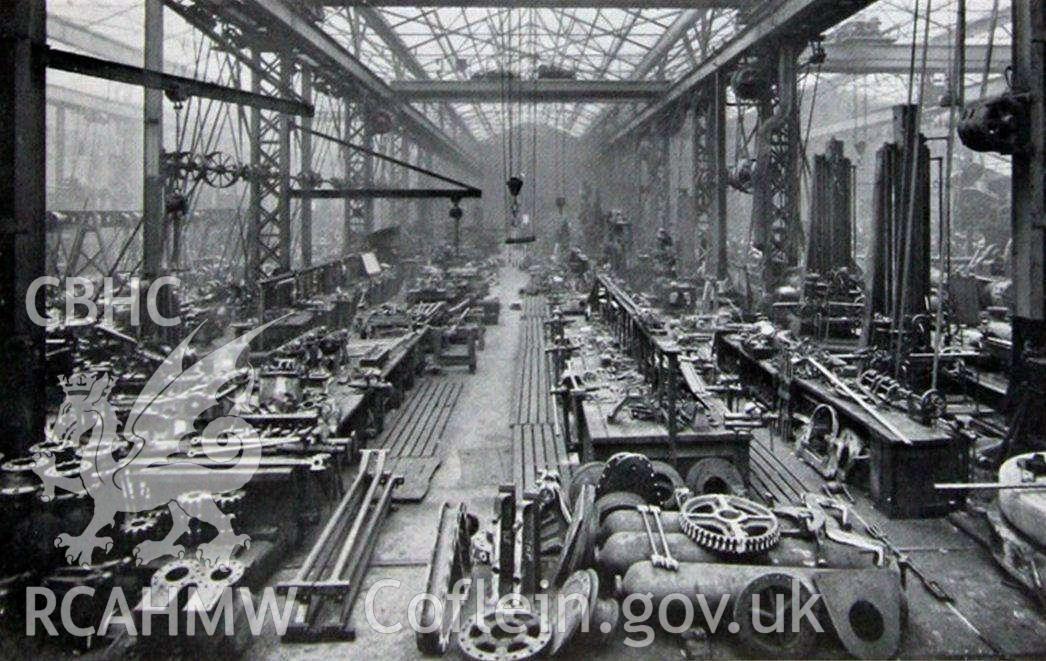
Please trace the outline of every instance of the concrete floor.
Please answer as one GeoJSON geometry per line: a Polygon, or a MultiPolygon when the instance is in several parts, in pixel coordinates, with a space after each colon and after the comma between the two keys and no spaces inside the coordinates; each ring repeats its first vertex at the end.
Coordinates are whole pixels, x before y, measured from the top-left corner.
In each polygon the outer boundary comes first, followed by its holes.
{"type": "MultiPolygon", "coordinates": [[[[486,349],[480,353],[477,373],[464,379],[464,389],[442,440],[443,463],[435,474],[430,491],[422,503],[398,506],[386,523],[354,615],[358,636],[355,642],[327,644],[281,644],[275,639],[261,639],[252,651],[251,657],[279,659],[360,658],[420,658],[407,617],[408,605],[413,596],[424,591],[426,564],[434,542],[440,506],[445,500],[454,503],[466,502],[470,510],[484,521],[492,518],[494,496],[500,483],[512,481],[509,415],[521,312],[509,309],[509,304],[520,299],[518,291],[526,282],[526,274],[511,268],[504,271],[492,293],[502,301],[501,324],[486,328],[486,349]],[[399,633],[380,633],[369,626],[365,617],[365,592],[378,581],[386,579],[401,580],[401,587],[382,589],[373,603],[375,618],[384,626],[403,625],[399,633]]],[[[275,580],[291,577],[294,568],[289,566],[275,580]]]]}
{"type": "MultiPolygon", "coordinates": [[[[499,484],[512,482],[510,417],[513,377],[520,364],[516,361],[522,311],[509,309],[510,303],[521,300],[518,290],[528,282],[526,274],[512,267],[504,269],[492,293],[502,301],[500,325],[486,328],[486,348],[480,355],[477,373],[464,379],[464,389],[442,440],[443,462],[435,474],[430,490],[422,503],[398,506],[386,523],[354,614],[358,638],[352,643],[283,644],[274,636],[259,638],[249,654],[251,658],[278,659],[327,659],[331,657],[353,659],[421,659],[408,620],[408,606],[414,595],[424,592],[428,557],[433,546],[440,506],[445,500],[456,504],[464,501],[485,527],[492,520],[494,499],[499,484]],[[370,626],[365,616],[367,590],[380,580],[400,580],[398,588],[384,588],[376,595],[372,610],[377,621],[384,627],[402,625],[397,633],[381,633],[370,626]]],[[[619,659],[678,658],[681,649],[678,637],[661,636],[652,646],[640,651],[619,644],[601,645],[596,656],[619,659]]],[[[591,657],[593,650],[574,647],[564,658],[591,657]]],[[[297,563],[290,563],[272,582],[292,578],[297,563]]]]}
{"type": "MultiPolygon", "coordinates": [[[[421,659],[408,623],[408,603],[424,590],[426,564],[434,541],[439,510],[442,502],[465,503],[486,528],[493,518],[493,501],[499,485],[513,480],[510,418],[513,376],[520,367],[517,357],[522,311],[510,309],[510,304],[521,299],[517,291],[526,283],[526,274],[507,267],[493,292],[502,302],[501,324],[487,329],[486,348],[480,355],[477,374],[463,377],[464,389],[442,440],[443,463],[436,472],[429,493],[421,504],[400,506],[388,517],[354,614],[358,638],[353,642],[322,644],[281,644],[274,634],[255,641],[250,658],[285,659],[355,658],[421,659]],[[397,633],[381,633],[369,625],[365,616],[367,590],[379,580],[399,580],[399,587],[380,590],[371,610],[381,626],[402,625],[397,633]]],[[[1018,591],[1007,585],[987,554],[943,519],[928,521],[881,521],[896,544],[917,555],[958,598],[963,611],[933,601],[918,584],[908,591],[913,612],[901,654],[906,657],[948,656],[1037,656],[1046,640],[1034,608],[1018,591]],[[993,641],[979,640],[970,627],[963,622],[968,617],[993,641]]],[[[568,647],[566,658],[606,659],[736,658],[742,652],[727,640],[700,641],[688,648],[680,636],[660,633],[652,645],[642,649],[627,647],[620,632],[614,640],[600,637],[568,647]]],[[[881,519],[861,496],[857,508],[874,521],[881,519]]],[[[291,579],[297,562],[291,561],[273,580],[291,579]]],[[[810,471],[791,456],[785,462],[801,474],[810,471]]],[[[841,648],[833,652],[822,650],[832,656],[843,654],[841,648]]]]}

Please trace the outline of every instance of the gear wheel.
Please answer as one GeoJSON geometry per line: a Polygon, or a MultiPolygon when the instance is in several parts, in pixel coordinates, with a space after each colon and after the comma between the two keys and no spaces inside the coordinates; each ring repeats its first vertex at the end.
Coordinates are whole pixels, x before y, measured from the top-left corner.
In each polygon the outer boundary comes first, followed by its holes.
{"type": "Polygon", "coordinates": [[[145,514],[137,514],[129,516],[123,521],[120,530],[129,549],[134,547],[146,540],[154,537],[160,526],[160,518],[150,513],[145,514]]]}
{"type": "Polygon", "coordinates": [[[216,506],[226,514],[240,514],[246,492],[242,489],[237,490],[216,494],[212,497],[216,506]]]}
{"type": "Polygon", "coordinates": [[[523,661],[541,656],[551,646],[553,634],[552,628],[546,625],[540,616],[525,609],[489,610],[469,618],[458,634],[458,645],[462,656],[473,661],[523,661]]]}
{"type": "Polygon", "coordinates": [[[710,494],[691,498],[682,505],[680,523],[685,534],[702,547],[725,554],[734,555],[745,555],[765,552],[776,546],[780,539],[780,526],[776,517],[770,509],[747,499],[727,494],[710,494]]]}
{"type": "Polygon", "coordinates": [[[640,496],[648,503],[659,503],[656,491],[656,473],[650,461],[645,455],[627,452],[619,452],[608,459],[596,486],[596,499],[600,498],[608,494],[622,491],[635,493],[640,496]]]}

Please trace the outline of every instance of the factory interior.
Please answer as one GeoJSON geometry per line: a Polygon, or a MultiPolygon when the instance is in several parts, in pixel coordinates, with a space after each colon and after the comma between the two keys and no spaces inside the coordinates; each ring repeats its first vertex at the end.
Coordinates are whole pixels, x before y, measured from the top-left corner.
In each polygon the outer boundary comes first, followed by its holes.
{"type": "Polygon", "coordinates": [[[0,3],[0,298],[6,330],[0,350],[0,542],[0,658],[509,659],[1044,658],[1046,650],[1046,2],[1039,0],[223,0],[5,0],[0,3]]]}

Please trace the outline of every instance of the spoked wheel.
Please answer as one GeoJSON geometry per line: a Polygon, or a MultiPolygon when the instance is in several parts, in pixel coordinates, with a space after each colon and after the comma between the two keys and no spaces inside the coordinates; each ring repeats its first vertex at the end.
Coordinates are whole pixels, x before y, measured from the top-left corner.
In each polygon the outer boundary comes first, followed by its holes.
{"type": "Polygon", "coordinates": [[[552,641],[552,627],[543,627],[540,616],[525,609],[510,609],[508,610],[492,610],[469,619],[458,635],[459,648],[464,656],[475,661],[522,661],[536,657],[544,653],[552,641]]]}
{"type": "Polygon", "coordinates": [[[690,498],[682,505],[680,523],[684,532],[698,545],[722,553],[734,555],[744,555],[764,552],[776,546],[780,538],[780,525],[774,513],[764,506],[741,497],[723,494],[714,494],[690,498]]]}

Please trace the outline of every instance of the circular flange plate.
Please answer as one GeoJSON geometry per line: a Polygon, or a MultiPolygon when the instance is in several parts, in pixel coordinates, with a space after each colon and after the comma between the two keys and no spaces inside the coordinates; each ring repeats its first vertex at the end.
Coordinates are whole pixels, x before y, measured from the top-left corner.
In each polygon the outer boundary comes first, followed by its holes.
{"type": "Polygon", "coordinates": [[[489,611],[468,619],[458,635],[459,648],[465,657],[474,661],[523,661],[542,655],[549,647],[552,641],[552,628],[543,626],[539,615],[524,609],[504,609],[489,611]]]}

